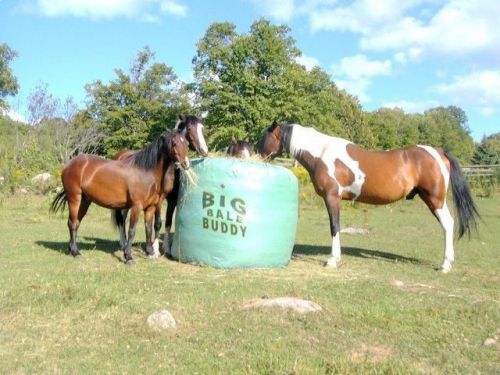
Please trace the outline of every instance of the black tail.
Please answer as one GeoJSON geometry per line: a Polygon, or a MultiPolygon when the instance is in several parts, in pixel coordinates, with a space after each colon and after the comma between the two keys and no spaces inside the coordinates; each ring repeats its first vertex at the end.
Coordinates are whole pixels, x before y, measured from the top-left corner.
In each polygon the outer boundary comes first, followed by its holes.
{"type": "Polygon", "coordinates": [[[114,228],[119,228],[125,225],[125,218],[121,209],[113,209],[115,210],[111,210],[111,221],[114,228]]]}
{"type": "Polygon", "coordinates": [[[67,198],[64,188],[62,191],[58,193],[51,204],[50,209],[50,211],[55,213],[56,212],[62,209],[66,206],[67,202],[67,198]]]}
{"type": "Polygon", "coordinates": [[[458,238],[461,238],[466,232],[470,238],[471,230],[477,230],[477,223],[476,219],[480,217],[472,198],[468,184],[462,172],[459,164],[455,157],[448,152],[444,152],[450,163],[450,180],[456,211],[458,215],[459,221],[458,238]]]}

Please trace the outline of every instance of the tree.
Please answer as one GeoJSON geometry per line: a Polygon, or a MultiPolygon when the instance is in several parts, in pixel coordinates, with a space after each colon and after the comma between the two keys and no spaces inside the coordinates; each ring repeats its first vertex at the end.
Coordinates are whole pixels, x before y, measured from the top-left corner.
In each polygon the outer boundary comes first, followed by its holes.
{"type": "Polygon", "coordinates": [[[267,20],[261,19],[253,23],[248,34],[237,34],[232,23],[212,23],[197,45],[197,53],[193,60],[194,66],[195,90],[200,99],[200,108],[208,112],[206,122],[210,129],[209,142],[212,147],[221,148],[229,143],[232,136],[239,138],[249,137],[254,142],[265,128],[274,121],[297,122],[314,127],[327,133],[347,136],[356,141],[364,141],[370,139],[370,130],[366,125],[362,110],[356,100],[337,88],[328,75],[318,68],[309,72],[295,60],[302,54],[289,34],[290,29],[283,25],[279,26],[273,25],[267,20]]]}
{"type": "Polygon", "coordinates": [[[92,127],[97,126],[106,136],[100,146],[98,152],[104,155],[111,156],[121,149],[127,148],[134,149],[142,148],[144,144],[155,138],[168,127],[173,127],[178,113],[185,112],[190,109],[188,93],[185,86],[179,81],[171,68],[162,63],[154,62],[154,53],[146,46],[135,58],[128,74],[119,69],[115,70],[117,78],[106,84],[99,80],[85,86],[88,99],[87,108],[77,116],[77,120],[85,127],[92,127]]]}
{"type": "Polygon", "coordinates": [[[500,164],[500,133],[496,133],[487,137],[483,137],[482,141],[480,143],[477,147],[472,158],[473,164],[486,164],[490,165],[495,164],[500,164]]]}
{"type": "Polygon", "coordinates": [[[475,148],[474,143],[468,129],[463,121],[466,120],[465,113],[457,107],[438,107],[429,110],[424,113],[425,120],[429,126],[428,129],[431,130],[426,136],[426,140],[428,144],[439,147],[451,152],[463,162],[467,163],[470,161],[475,148]],[[460,112],[464,115],[457,117],[460,112]]]}
{"type": "Polygon", "coordinates": [[[0,47],[0,109],[7,109],[8,105],[4,98],[10,95],[16,95],[18,91],[19,86],[16,78],[13,74],[11,69],[9,65],[14,58],[17,57],[17,53],[10,48],[7,44],[1,44],[0,47]]]}

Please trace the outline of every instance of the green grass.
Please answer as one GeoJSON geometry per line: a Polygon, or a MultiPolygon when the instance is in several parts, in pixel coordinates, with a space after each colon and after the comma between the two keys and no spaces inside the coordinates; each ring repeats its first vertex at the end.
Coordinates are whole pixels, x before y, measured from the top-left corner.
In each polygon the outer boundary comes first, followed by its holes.
{"type": "Polygon", "coordinates": [[[79,244],[84,256],[74,259],[65,252],[68,239],[65,216],[49,216],[47,197],[19,196],[3,200],[0,212],[0,374],[54,373],[229,374],[421,373],[434,374],[500,373],[499,346],[483,346],[485,338],[500,336],[500,197],[476,200],[483,218],[479,233],[470,240],[463,239],[456,244],[456,262],[452,273],[444,275],[435,270],[443,258],[443,237],[441,228],[419,200],[378,207],[343,205],[340,224],[371,229],[368,235],[342,235],[343,263],[339,269],[324,268],[323,263],[328,258],[330,239],[326,211],[313,202],[301,208],[294,256],[288,268],[268,270],[222,270],[182,264],[164,259],[150,260],[143,255],[144,230],[138,230],[138,243],[134,249],[137,266],[128,268],[121,261],[122,253],[118,250],[117,235],[110,226],[108,211],[92,206],[81,227],[79,244]],[[315,301],[323,307],[323,312],[306,315],[277,310],[240,310],[244,300],[262,297],[294,296],[315,301]],[[146,326],[146,316],[160,309],[168,309],[178,321],[177,329],[166,333],[155,333],[146,326]]]}

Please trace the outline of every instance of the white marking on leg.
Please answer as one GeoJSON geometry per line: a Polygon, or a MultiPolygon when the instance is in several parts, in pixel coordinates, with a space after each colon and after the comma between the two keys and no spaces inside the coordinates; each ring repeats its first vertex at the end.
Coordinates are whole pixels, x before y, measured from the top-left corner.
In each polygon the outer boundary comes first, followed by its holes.
{"type": "Polygon", "coordinates": [[[163,251],[165,256],[171,256],[170,239],[170,231],[171,227],[166,227],[163,242],[163,251]]]}
{"type": "Polygon", "coordinates": [[[326,266],[332,267],[336,268],[338,265],[340,261],[341,257],[340,236],[340,232],[337,232],[335,236],[332,237],[332,241],[331,256],[328,260],[326,264],[326,266]]]}
{"type": "Polygon", "coordinates": [[[452,265],[454,261],[453,233],[454,221],[447,206],[446,201],[442,208],[435,211],[436,216],[437,216],[444,231],[445,237],[445,244],[444,259],[441,267],[441,271],[445,273],[451,271],[452,265]]]}
{"type": "Polygon", "coordinates": [[[153,243],[152,245],[153,249],[153,254],[154,258],[158,258],[160,254],[159,249],[159,240],[160,239],[156,238],[153,243]]]}

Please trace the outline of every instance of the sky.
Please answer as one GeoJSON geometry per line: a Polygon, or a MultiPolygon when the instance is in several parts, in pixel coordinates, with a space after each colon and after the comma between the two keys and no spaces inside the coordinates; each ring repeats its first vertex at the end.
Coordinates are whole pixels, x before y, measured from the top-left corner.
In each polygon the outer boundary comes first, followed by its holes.
{"type": "Polygon", "coordinates": [[[18,95],[9,98],[12,114],[27,117],[27,98],[39,86],[46,85],[49,92],[62,100],[71,95],[82,108],[86,97],[84,86],[98,80],[106,83],[115,78],[115,69],[128,70],[137,53],[147,45],[156,55],[156,60],[172,67],[176,75],[186,83],[192,80],[192,60],[196,52],[196,45],[212,22],[232,22],[239,33],[248,33],[252,22],[263,17],[275,24],[287,24],[291,29],[290,33],[303,55],[298,61],[309,69],[316,65],[322,68],[340,88],[357,97],[364,110],[371,111],[383,107],[398,107],[409,113],[422,112],[432,107],[455,105],[466,111],[472,136],[476,142],[490,134],[500,132],[500,0],[170,0],[0,0],[0,44],[5,43],[19,54],[10,65],[21,86],[18,95]]]}

